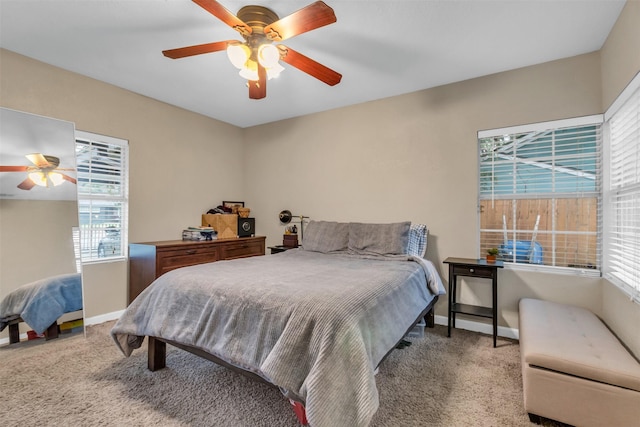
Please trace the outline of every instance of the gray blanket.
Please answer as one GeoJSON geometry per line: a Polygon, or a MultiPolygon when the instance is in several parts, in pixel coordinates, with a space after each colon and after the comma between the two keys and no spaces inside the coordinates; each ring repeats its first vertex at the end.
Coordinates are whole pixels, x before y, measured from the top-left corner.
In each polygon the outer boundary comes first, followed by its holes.
{"type": "Polygon", "coordinates": [[[387,260],[365,259],[356,256],[323,254],[297,249],[275,255],[218,262],[183,268],[164,274],[134,300],[110,332],[125,356],[141,345],[145,336],[154,336],[202,349],[233,365],[256,374],[280,387],[285,396],[304,401],[308,419],[312,427],[367,426],[378,407],[378,395],[373,371],[385,355],[404,335],[435,295],[444,293],[444,287],[433,265],[422,259],[387,260]]]}
{"type": "Polygon", "coordinates": [[[0,303],[0,332],[4,329],[10,321],[20,318],[32,328],[36,333],[41,334],[60,317],[65,313],[82,310],[82,281],[80,273],[70,273],[46,278],[21,286],[4,297],[0,303]]]}

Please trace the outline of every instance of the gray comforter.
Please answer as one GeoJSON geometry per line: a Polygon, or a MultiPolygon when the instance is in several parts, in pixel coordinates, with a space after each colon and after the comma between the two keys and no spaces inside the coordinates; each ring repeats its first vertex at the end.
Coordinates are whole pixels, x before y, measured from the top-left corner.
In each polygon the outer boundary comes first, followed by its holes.
{"type": "Polygon", "coordinates": [[[322,254],[298,249],[275,255],[218,262],[183,268],[164,274],[134,300],[110,332],[125,356],[141,345],[145,336],[154,336],[202,349],[242,369],[253,372],[279,387],[285,395],[304,402],[309,423],[312,427],[367,426],[379,406],[374,374],[376,366],[404,335],[435,295],[444,293],[444,286],[430,261],[416,258],[370,259],[355,256],[322,254]]]}

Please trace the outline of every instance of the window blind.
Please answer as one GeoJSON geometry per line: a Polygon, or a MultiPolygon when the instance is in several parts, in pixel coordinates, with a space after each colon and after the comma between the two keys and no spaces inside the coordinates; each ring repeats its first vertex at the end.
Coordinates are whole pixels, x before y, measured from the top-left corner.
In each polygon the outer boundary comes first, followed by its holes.
{"type": "Polygon", "coordinates": [[[105,258],[125,256],[128,201],[128,179],[127,175],[128,145],[126,141],[115,138],[78,131],[76,135],[76,150],[78,177],[77,181],[80,219],[82,261],[88,261],[105,258]]]}
{"type": "Polygon", "coordinates": [[[511,263],[596,270],[600,269],[601,176],[602,116],[593,116],[479,132],[479,162],[480,250],[482,257],[488,248],[498,248],[500,259],[511,263]]]}
{"type": "Polygon", "coordinates": [[[622,95],[624,102],[614,103],[615,111],[606,113],[609,145],[607,182],[605,190],[605,198],[607,202],[605,258],[604,276],[626,291],[631,297],[640,303],[640,86],[640,76],[636,76],[633,82],[622,95]]]}

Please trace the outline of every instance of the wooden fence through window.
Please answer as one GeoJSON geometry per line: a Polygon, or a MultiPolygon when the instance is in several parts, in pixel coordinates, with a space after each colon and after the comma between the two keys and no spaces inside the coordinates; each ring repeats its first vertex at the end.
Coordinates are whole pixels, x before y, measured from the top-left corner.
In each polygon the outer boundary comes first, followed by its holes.
{"type": "Polygon", "coordinates": [[[538,215],[540,215],[537,233],[534,240],[542,246],[543,264],[566,267],[599,268],[597,231],[598,219],[598,200],[595,198],[492,200],[481,200],[481,254],[486,254],[487,248],[498,247],[504,243],[503,214],[506,222],[508,240],[531,241],[534,234],[534,229],[538,215]]]}

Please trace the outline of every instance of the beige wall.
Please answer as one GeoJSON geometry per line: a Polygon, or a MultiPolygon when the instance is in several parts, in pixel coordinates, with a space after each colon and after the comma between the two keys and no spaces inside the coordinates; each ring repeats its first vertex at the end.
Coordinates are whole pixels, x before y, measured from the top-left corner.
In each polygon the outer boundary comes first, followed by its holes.
{"type": "Polygon", "coordinates": [[[62,201],[18,200],[0,199],[0,295],[5,295],[20,286],[49,276],[75,272],[76,268],[72,234],[72,228],[78,226],[78,214],[76,201],[62,201]]]}
{"type": "Polygon", "coordinates": [[[602,84],[603,91],[602,110],[606,110],[632,79],[640,70],[640,0],[628,0],[616,23],[601,50],[602,84]]]}
{"type": "MultiPolygon", "coordinates": [[[[129,140],[130,182],[129,240],[134,242],[180,238],[183,227],[200,224],[200,215],[224,200],[242,200],[244,184],[242,173],[243,163],[242,129],[150,99],[110,85],[39,62],[6,50],[0,50],[0,104],[5,107],[74,122],[77,129],[129,140]]],[[[125,308],[127,285],[127,263],[119,262],[107,267],[103,264],[85,265],[83,273],[94,280],[87,281],[85,291],[85,309],[88,314],[113,312],[125,308]]]]}

